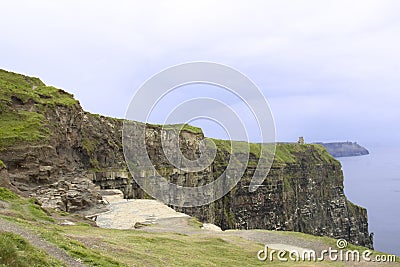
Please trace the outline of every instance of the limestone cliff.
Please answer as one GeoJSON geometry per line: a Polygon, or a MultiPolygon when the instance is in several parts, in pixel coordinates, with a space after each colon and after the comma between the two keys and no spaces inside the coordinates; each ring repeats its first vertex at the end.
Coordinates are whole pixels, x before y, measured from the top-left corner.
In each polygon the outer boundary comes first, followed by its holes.
{"type": "MultiPolygon", "coordinates": [[[[24,194],[37,197],[46,205],[70,211],[79,211],[103,202],[97,190],[103,188],[117,188],[122,190],[126,198],[143,198],[148,197],[138,186],[127,170],[121,142],[123,121],[84,112],[73,96],[57,88],[45,86],[39,79],[0,70],[0,127],[0,159],[5,163],[1,165],[2,186],[12,187],[24,194]]],[[[367,213],[365,209],[357,206],[348,201],[343,192],[343,176],[340,163],[330,156],[321,145],[278,144],[274,163],[271,171],[262,185],[254,192],[250,193],[248,189],[249,181],[258,159],[257,145],[252,143],[250,158],[244,177],[228,195],[208,205],[195,208],[174,207],[207,222],[215,223],[224,229],[232,228],[247,229],[257,228],[295,231],[346,239],[351,243],[372,247],[368,232],[367,213]]],[[[215,140],[218,148],[217,155],[210,167],[200,172],[188,173],[177,171],[169,163],[162,151],[160,137],[162,133],[161,127],[156,125],[146,125],[146,142],[149,155],[158,172],[175,183],[186,186],[204,185],[216,178],[224,171],[230,156],[229,141],[215,140]]],[[[183,154],[188,158],[195,159],[199,153],[199,143],[204,137],[200,129],[187,126],[180,134],[180,143],[183,154]]]]}

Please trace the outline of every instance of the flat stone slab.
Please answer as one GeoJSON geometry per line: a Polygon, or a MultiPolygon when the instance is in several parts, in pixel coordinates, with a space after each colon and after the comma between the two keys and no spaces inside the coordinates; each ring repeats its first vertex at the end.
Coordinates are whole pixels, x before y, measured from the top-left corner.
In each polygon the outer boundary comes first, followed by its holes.
{"type": "Polygon", "coordinates": [[[124,229],[135,229],[135,225],[138,223],[143,224],[152,224],[157,223],[157,220],[171,218],[190,217],[186,214],[177,212],[171,208],[160,202],[155,200],[139,199],[123,199],[114,195],[109,196],[103,196],[109,203],[109,211],[98,214],[96,222],[98,226],[103,228],[124,229]]]}

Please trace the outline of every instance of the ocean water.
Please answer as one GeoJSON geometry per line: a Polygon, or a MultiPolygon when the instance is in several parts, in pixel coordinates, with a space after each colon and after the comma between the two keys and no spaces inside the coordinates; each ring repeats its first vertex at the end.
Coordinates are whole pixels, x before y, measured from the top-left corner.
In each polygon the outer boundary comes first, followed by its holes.
{"type": "Polygon", "coordinates": [[[368,147],[370,155],[355,157],[338,158],[342,164],[344,175],[344,183],[346,196],[354,203],[368,209],[369,231],[374,233],[374,249],[380,251],[400,256],[400,152],[400,147],[382,148],[384,147],[368,147]]]}

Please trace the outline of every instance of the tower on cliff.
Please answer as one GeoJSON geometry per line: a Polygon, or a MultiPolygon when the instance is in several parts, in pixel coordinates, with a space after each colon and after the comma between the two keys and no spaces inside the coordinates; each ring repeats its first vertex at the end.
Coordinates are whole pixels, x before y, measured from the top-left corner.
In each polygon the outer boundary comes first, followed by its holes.
{"type": "Polygon", "coordinates": [[[305,142],[304,141],[304,137],[301,136],[300,138],[299,136],[298,143],[299,144],[303,145],[305,142]]]}

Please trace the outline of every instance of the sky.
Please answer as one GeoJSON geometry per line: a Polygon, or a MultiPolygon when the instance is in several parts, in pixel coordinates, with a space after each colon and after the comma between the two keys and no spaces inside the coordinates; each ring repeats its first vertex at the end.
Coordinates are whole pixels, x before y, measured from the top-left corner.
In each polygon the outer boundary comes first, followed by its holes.
{"type": "MultiPolygon", "coordinates": [[[[62,88],[74,94],[85,110],[122,119],[134,94],[147,79],[168,67],[186,62],[209,61],[227,65],[243,73],[257,85],[267,99],[274,117],[277,141],[297,141],[298,136],[304,136],[306,142],[325,141],[355,141],[367,145],[386,145],[399,144],[400,92],[400,1],[373,0],[331,1],[306,0],[300,1],[224,1],[62,1],[6,1],[1,3],[0,30],[0,68],[41,78],[47,84],[62,88]]],[[[203,85],[189,87],[164,98],[151,120],[159,123],[172,107],[187,99],[210,95],[242,113],[242,102],[212,86],[203,85]]],[[[224,132],[213,123],[199,121],[207,136],[223,138],[224,132]]],[[[257,141],[254,125],[249,122],[250,141],[257,141]]],[[[258,99],[247,99],[252,103],[258,99]]],[[[245,115],[243,121],[251,119],[245,115]]]]}

